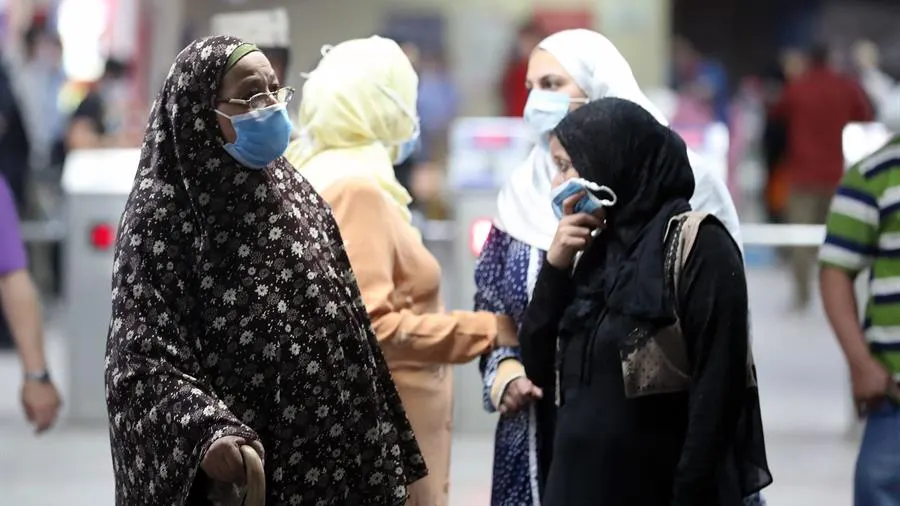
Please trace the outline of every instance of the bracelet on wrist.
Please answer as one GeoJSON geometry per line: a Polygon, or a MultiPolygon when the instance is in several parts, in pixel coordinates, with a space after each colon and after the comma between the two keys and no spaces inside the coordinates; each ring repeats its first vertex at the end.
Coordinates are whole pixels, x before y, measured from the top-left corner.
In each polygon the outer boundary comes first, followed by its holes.
{"type": "Polygon", "coordinates": [[[46,370],[32,371],[25,371],[24,378],[26,382],[51,383],[51,377],[49,371],[45,369],[46,370]]]}

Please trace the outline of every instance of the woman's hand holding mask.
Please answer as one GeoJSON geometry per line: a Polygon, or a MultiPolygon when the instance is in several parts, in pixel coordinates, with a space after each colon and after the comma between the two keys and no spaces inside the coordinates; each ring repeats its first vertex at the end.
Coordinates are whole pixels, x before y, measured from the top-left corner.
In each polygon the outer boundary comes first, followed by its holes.
{"type": "Polygon", "coordinates": [[[574,213],[575,204],[583,197],[583,192],[568,197],[563,204],[564,215],[561,219],[547,255],[547,262],[555,268],[562,270],[571,268],[577,253],[584,250],[589,244],[592,238],[591,233],[602,225],[601,219],[593,215],[582,213],[574,213]]]}

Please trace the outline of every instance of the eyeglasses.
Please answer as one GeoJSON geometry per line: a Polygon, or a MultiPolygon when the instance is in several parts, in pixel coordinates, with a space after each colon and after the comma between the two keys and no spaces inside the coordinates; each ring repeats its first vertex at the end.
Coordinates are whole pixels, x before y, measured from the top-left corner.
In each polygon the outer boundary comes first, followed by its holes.
{"type": "Polygon", "coordinates": [[[219,100],[218,102],[244,106],[251,110],[260,110],[273,105],[281,103],[287,103],[291,101],[296,90],[291,87],[284,87],[274,92],[265,92],[259,93],[247,99],[225,98],[219,100]]]}

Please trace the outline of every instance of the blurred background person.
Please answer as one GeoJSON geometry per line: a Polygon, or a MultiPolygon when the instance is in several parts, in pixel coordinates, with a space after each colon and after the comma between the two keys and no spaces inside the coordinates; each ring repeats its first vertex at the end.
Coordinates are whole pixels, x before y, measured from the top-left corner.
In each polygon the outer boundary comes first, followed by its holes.
{"type": "Polygon", "coordinates": [[[414,169],[410,188],[414,195],[414,200],[419,202],[418,208],[423,212],[425,218],[435,220],[445,220],[450,218],[451,212],[443,191],[446,172],[450,126],[459,113],[459,95],[443,55],[437,52],[426,52],[420,57],[418,70],[419,82],[417,108],[420,122],[421,134],[419,150],[414,154],[420,162],[414,169]]]}
{"type": "Polygon", "coordinates": [[[873,42],[864,38],[855,42],[851,48],[852,67],[858,78],[859,82],[875,107],[876,114],[880,108],[879,106],[888,97],[895,84],[894,79],[881,68],[880,48],[873,42]]]}
{"type": "Polygon", "coordinates": [[[878,121],[892,125],[900,125],[900,83],[881,68],[881,52],[878,46],[871,41],[863,39],[854,43],[852,50],[853,62],[861,85],[866,92],[874,109],[875,116],[878,121]]]}
{"type": "MultiPolygon", "coordinates": [[[[843,130],[849,123],[871,121],[874,117],[864,92],[854,81],[831,68],[829,48],[824,44],[817,44],[809,52],[809,67],[804,73],[787,83],[780,99],[770,110],[770,117],[785,124],[787,131],[787,143],[784,156],[784,168],[789,188],[789,198],[786,210],[786,221],[796,224],[822,224],[825,220],[833,194],[844,172],[843,130]]],[[[811,300],[816,249],[808,247],[796,247],[791,254],[792,269],[795,282],[794,306],[796,310],[807,310],[811,300]]]]}
{"type": "MultiPolygon", "coordinates": [[[[419,192],[413,190],[413,185],[415,170],[419,163],[421,147],[417,146],[416,150],[406,159],[394,166],[395,175],[397,179],[403,187],[410,191],[413,198],[410,204],[411,209],[418,209],[417,197],[422,198],[427,198],[427,195],[423,195],[419,192]]],[[[395,42],[400,46],[412,65],[414,69],[418,69],[420,65],[421,52],[418,46],[410,40],[399,38],[394,38],[395,42]]]]}
{"type": "Polygon", "coordinates": [[[135,147],[139,141],[139,137],[128,131],[127,114],[129,88],[128,79],[130,71],[128,64],[110,57],[106,62],[103,74],[97,82],[91,85],[87,94],[72,113],[66,133],[66,146],[68,151],[83,149],[91,149],[121,147],[135,147]]]}
{"type": "MultiPolygon", "coordinates": [[[[38,220],[58,217],[61,211],[60,195],[62,170],[65,157],[66,114],[61,109],[61,94],[67,80],[63,66],[63,48],[59,36],[49,24],[45,16],[38,16],[30,25],[23,38],[24,59],[18,75],[18,95],[22,100],[23,113],[31,149],[30,153],[31,183],[29,189],[29,208],[23,216],[38,220]]],[[[35,268],[37,281],[54,296],[59,297],[62,292],[62,251],[59,242],[48,243],[29,247],[31,261],[35,268]]]]}
{"type": "Polygon", "coordinates": [[[61,156],[64,140],[66,119],[60,107],[60,94],[66,82],[66,78],[62,63],[62,45],[58,36],[46,25],[46,21],[36,20],[25,33],[23,47],[25,59],[23,67],[19,73],[20,94],[31,147],[31,164],[37,172],[52,168],[58,177],[62,163],[61,156]]]}
{"type": "Polygon", "coordinates": [[[447,66],[444,55],[436,52],[432,52],[424,54],[417,70],[419,77],[419,93],[417,106],[421,124],[421,139],[420,156],[443,166],[447,157],[449,129],[452,121],[458,116],[460,99],[456,86],[447,66]]]}
{"type": "Polygon", "coordinates": [[[673,41],[673,87],[679,95],[680,105],[672,121],[678,124],[697,124],[715,121],[728,124],[729,91],[727,74],[722,64],[712,57],[704,56],[685,36],[674,36],[673,41]]]}
{"type": "Polygon", "coordinates": [[[522,117],[528,97],[528,91],[524,86],[527,75],[528,59],[537,45],[546,35],[539,24],[534,21],[530,20],[519,27],[514,44],[510,51],[505,69],[503,71],[500,82],[500,96],[503,102],[502,114],[509,117],[522,117]]]}
{"type": "Polygon", "coordinates": [[[27,418],[39,434],[52,426],[56,419],[61,405],[61,400],[49,372],[44,351],[43,322],[37,290],[28,271],[24,245],[19,230],[18,216],[9,188],[4,179],[0,176],[0,309],[18,354],[23,374],[23,384],[21,392],[21,401],[27,418]]]}
{"type": "Polygon", "coordinates": [[[450,217],[444,194],[445,168],[448,128],[458,111],[458,96],[455,85],[441,56],[422,51],[416,43],[407,39],[395,38],[419,76],[417,110],[420,120],[420,135],[415,147],[409,157],[394,166],[395,175],[402,186],[408,190],[412,199],[408,206],[417,224],[430,219],[442,220],[450,217]]]}
{"type": "Polygon", "coordinates": [[[30,175],[30,164],[31,146],[22,110],[22,106],[8,65],[0,61],[0,177],[4,177],[11,190],[16,209],[20,214],[24,214],[26,210],[28,183],[30,175]]]}
{"type": "MultiPolygon", "coordinates": [[[[764,198],[767,220],[772,223],[784,223],[789,191],[785,158],[787,150],[787,125],[783,118],[777,118],[767,114],[764,116],[763,139],[761,147],[766,173],[764,198]]],[[[787,83],[802,75],[806,70],[808,63],[806,54],[797,48],[788,48],[782,51],[776,64],[765,73],[764,105],[768,110],[780,101],[787,83]]]]}

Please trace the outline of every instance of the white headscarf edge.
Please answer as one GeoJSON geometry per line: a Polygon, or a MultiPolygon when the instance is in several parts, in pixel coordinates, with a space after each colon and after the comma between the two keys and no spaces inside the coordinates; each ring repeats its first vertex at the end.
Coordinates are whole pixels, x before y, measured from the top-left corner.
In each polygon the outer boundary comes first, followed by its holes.
{"type": "MultiPolygon", "coordinates": [[[[669,124],[661,112],[643,93],[635,80],[630,66],[611,41],[599,33],[584,29],[573,29],[555,33],[539,43],[538,47],[552,54],[575,80],[591,101],[609,97],[623,98],[639,104],[663,124],[669,124]]],[[[535,146],[526,161],[515,169],[506,183],[500,190],[494,222],[495,226],[518,240],[546,251],[549,247],[557,227],[558,222],[551,208],[551,183],[555,169],[549,153],[539,146],[535,146]]]]}
{"type": "MultiPolygon", "coordinates": [[[[628,63],[611,41],[599,33],[584,29],[574,29],[559,32],[544,39],[537,47],[551,53],[574,79],[591,101],[609,97],[621,98],[637,103],[664,125],[670,124],[659,108],[654,105],[641,90],[628,63]]],[[[514,238],[544,251],[548,250],[559,223],[551,208],[551,184],[555,169],[550,154],[539,146],[535,146],[526,161],[515,169],[498,195],[494,225],[514,238]]],[[[694,208],[714,214],[723,222],[740,246],[740,234],[737,213],[725,183],[708,171],[700,156],[689,149],[688,153],[696,181],[695,194],[691,201],[694,208]]]]}

